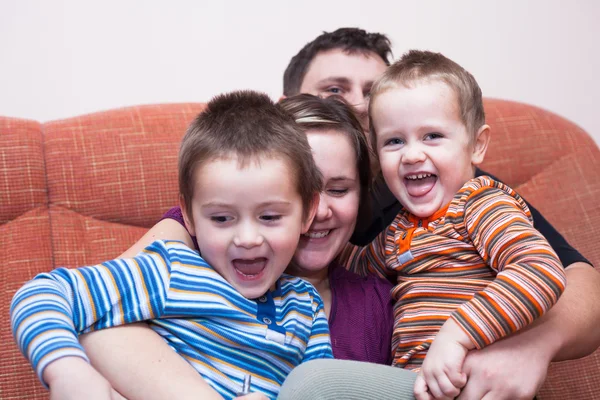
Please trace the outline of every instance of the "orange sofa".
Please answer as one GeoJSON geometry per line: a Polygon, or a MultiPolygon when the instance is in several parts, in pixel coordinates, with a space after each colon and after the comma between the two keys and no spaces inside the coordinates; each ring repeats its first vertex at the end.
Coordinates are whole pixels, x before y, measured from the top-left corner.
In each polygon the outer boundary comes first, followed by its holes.
{"type": "MultiPolygon", "coordinates": [[[[36,274],[61,266],[72,267],[97,263],[117,256],[138,239],[169,208],[177,203],[177,155],[179,142],[188,124],[204,106],[198,103],[140,106],[114,110],[44,123],[20,119],[0,117],[0,252],[3,262],[0,272],[0,342],[2,346],[0,365],[0,399],[40,399],[49,397],[12,340],[8,315],[11,298],[21,285],[36,274]]],[[[484,169],[500,177],[536,206],[558,230],[598,268],[600,264],[600,247],[597,243],[600,232],[600,150],[589,136],[574,124],[552,113],[524,104],[487,98],[485,105],[488,122],[492,126],[493,138],[484,169]]],[[[554,364],[550,368],[548,379],[539,395],[539,399],[590,399],[600,397],[600,351],[584,359],[554,364]]]]}

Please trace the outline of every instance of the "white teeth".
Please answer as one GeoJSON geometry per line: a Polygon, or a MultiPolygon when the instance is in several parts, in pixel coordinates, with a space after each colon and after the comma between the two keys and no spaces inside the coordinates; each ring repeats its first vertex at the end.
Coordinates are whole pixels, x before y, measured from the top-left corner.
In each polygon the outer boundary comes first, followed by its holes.
{"type": "Polygon", "coordinates": [[[428,174],[430,173],[426,174],[422,174],[408,175],[407,174],[406,179],[413,180],[421,179],[426,178],[432,176],[432,174],[428,174]]]}
{"type": "Polygon", "coordinates": [[[330,232],[330,230],[326,230],[328,231],[310,232],[308,232],[303,235],[310,238],[322,238],[327,236],[330,232]]]}

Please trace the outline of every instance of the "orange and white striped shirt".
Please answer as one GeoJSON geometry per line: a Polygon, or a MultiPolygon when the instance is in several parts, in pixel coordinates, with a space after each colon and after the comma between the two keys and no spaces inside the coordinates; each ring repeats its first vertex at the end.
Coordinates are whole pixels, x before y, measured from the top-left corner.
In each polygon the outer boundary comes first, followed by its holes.
{"type": "Polygon", "coordinates": [[[524,327],[552,307],[564,290],[566,283],[564,271],[557,256],[543,236],[533,228],[531,215],[525,202],[513,189],[484,175],[468,181],[458,192],[448,206],[426,219],[420,219],[402,209],[391,225],[368,246],[348,248],[342,258],[348,269],[361,274],[374,273],[397,281],[392,293],[395,302],[394,313],[395,325],[392,339],[393,365],[409,369],[419,369],[428,349],[440,328],[448,318],[452,318],[463,328],[477,348],[481,348],[524,327]]]}

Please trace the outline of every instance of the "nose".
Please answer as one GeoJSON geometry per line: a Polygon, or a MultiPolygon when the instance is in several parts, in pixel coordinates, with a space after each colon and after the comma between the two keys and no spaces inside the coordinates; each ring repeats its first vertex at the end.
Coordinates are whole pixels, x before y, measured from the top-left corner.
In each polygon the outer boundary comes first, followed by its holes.
{"type": "Polygon", "coordinates": [[[359,115],[367,114],[368,104],[368,100],[363,93],[362,88],[355,88],[346,96],[346,100],[351,104],[359,115]]]}
{"type": "Polygon", "coordinates": [[[317,211],[315,218],[316,221],[324,221],[332,217],[332,211],[328,203],[326,196],[322,193],[320,196],[319,203],[317,211]]]}
{"type": "Polygon", "coordinates": [[[248,221],[242,223],[238,225],[233,241],[235,246],[246,248],[250,248],[260,246],[264,242],[264,238],[255,223],[248,221]]]}
{"type": "Polygon", "coordinates": [[[421,147],[417,142],[412,144],[408,143],[404,145],[402,153],[402,157],[401,162],[408,164],[414,164],[425,161],[426,157],[425,153],[421,147]]]}

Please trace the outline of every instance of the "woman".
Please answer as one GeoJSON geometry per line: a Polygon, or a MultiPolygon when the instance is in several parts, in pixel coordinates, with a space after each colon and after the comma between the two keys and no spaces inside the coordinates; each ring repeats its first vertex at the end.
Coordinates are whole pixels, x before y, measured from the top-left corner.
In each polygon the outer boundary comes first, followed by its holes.
{"type": "MultiPolygon", "coordinates": [[[[324,176],[324,185],[317,214],[309,232],[302,236],[292,264],[287,272],[310,281],[320,293],[329,319],[333,351],[336,358],[383,364],[389,364],[391,355],[390,342],[393,327],[392,306],[390,295],[391,283],[374,277],[361,277],[344,270],[335,260],[349,241],[357,223],[357,217],[369,213],[368,197],[371,175],[369,150],[360,124],[349,107],[339,99],[323,99],[310,95],[300,95],[281,101],[280,106],[293,116],[306,133],[317,164],[324,176]]],[[[194,385],[203,384],[202,379],[155,334],[145,327],[139,326],[96,332],[82,337],[82,341],[94,365],[112,384],[120,392],[128,398],[191,398],[194,385]],[[106,352],[106,347],[123,354],[115,357],[106,352]]],[[[175,221],[183,226],[180,209],[168,211],[169,224],[175,221]]],[[[135,251],[157,238],[144,236],[128,253],[135,251]]],[[[193,245],[194,239],[183,229],[180,237],[169,236],[193,245]]]]}

